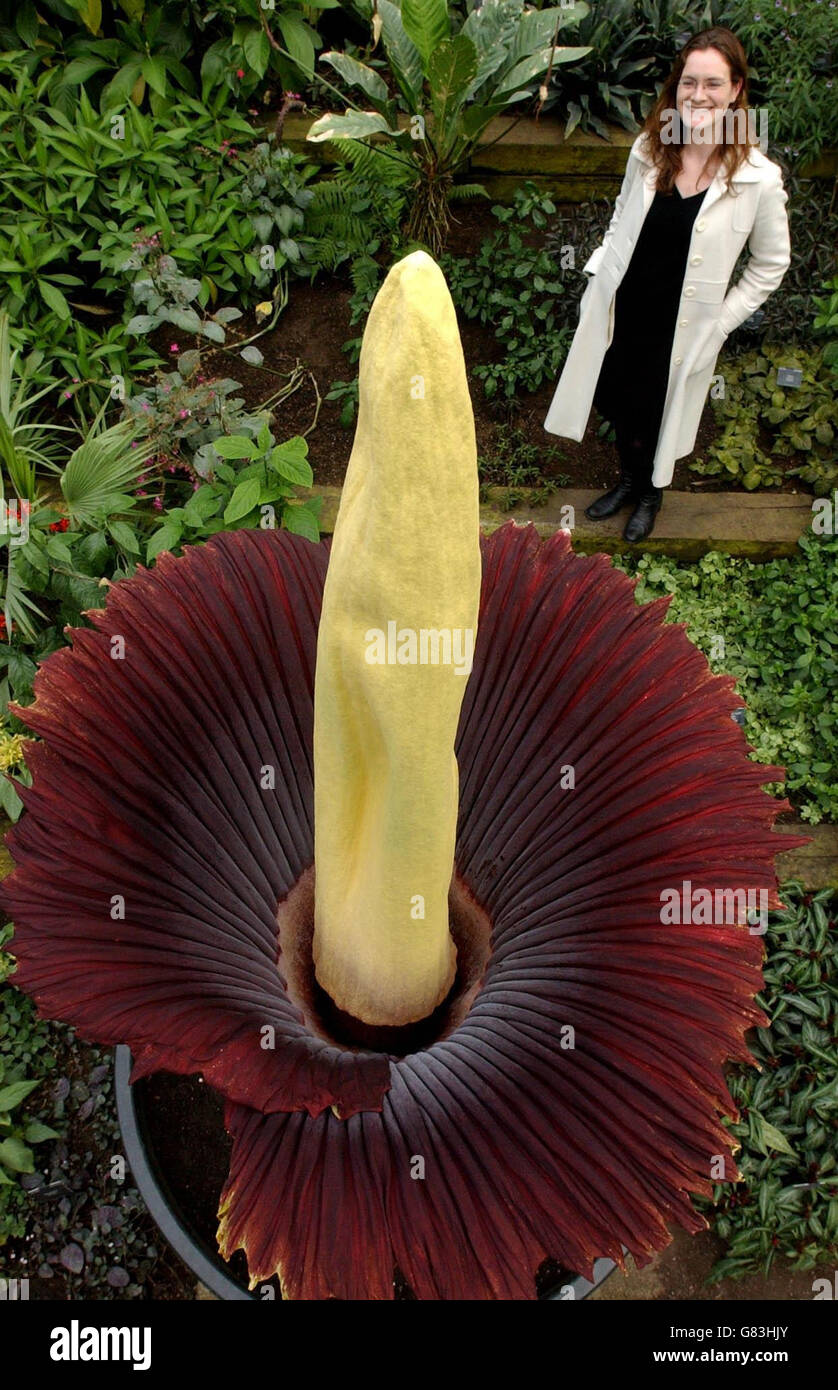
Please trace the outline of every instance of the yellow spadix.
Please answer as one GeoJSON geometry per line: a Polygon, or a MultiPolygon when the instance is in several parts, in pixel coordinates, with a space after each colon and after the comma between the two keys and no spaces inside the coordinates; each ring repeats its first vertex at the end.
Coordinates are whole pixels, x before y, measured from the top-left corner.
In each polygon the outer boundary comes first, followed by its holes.
{"type": "Polygon", "coordinates": [[[315,830],[315,922],[313,948],[316,978],[339,1008],[368,1024],[397,1026],[425,1018],[444,999],[454,981],[457,954],[449,932],[448,894],[453,870],[459,781],[454,743],[477,627],[481,574],[478,484],[474,423],[455,311],[444,276],[430,255],[417,250],[392,267],[372,305],[361,347],[357,428],[329,558],[318,637],[314,707],[315,830]]]}

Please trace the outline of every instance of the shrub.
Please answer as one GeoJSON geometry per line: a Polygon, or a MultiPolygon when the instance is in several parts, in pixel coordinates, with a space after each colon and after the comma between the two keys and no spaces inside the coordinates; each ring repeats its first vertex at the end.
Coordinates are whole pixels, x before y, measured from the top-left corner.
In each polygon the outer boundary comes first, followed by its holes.
{"type": "Polygon", "coordinates": [[[838,479],[835,442],[838,437],[838,413],[833,374],[825,364],[823,350],[764,344],[762,348],[744,354],[724,367],[724,397],[712,400],[721,435],[708,447],[706,457],[691,462],[690,469],[704,476],[726,476],[741,483],[748,490],[779,484],[786,475],[796,476],[822,490],[831,487],[838,479]],[[781,367],[799,368],[803,373],[800,387],[778,385],[777,369],[781,367]],[[789,460],[802,455],[804,461],[785,471],[778,460],[789,460]],[[766,452],[759,444],[763,431],[771,441],[766,452]]]}
{"type": "Polygon", "coordinates": [[[825,0],[724,0],[721,7],[714,1],[714,21],[730,27],[743,42],[751,68],[750,105],[769,109],[769,147],[798,165],[818,156],[823,149],[838,145],[838,35],[834,8],[825,0]]]}
{"type": "Polygon", "coordinates": [[[492,326],[502,354],[496,362],[478,364],[472,374],[483,380],[486,397],[502,395],[509,399],[521,392],[533,392],[545,381],[556,379],[573,334],[560,302],[566,291],[563,275],[558,273],[554,257],[543,243],[531,246],[524,243],[534,229],[541,233],[556,205],[529,180],[515,191],[513,207],[496,205],[491,209],[502,226],[483,241],[476,256],[455,258],[445,253],[440,261],[457,308],[467,317],[492,326]]]}

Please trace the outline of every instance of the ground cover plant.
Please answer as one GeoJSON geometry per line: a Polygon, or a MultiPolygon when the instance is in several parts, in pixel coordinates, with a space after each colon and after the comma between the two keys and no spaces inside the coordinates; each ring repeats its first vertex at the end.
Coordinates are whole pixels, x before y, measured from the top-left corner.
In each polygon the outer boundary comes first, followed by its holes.
{"type": "Polygon", "coordinates": [[[670,594],[669,620],[687,623],[690,637],[704,652],[714,670],[735,676],[745,706],[744,729],[758,759],[783,763],[786,769],[785,791],[804,820],[814,823],[838,818],[838,722],[834,698],[838,665],[838,536],[805,532],[796,555],[759,564],[711,552],[694,565],[683,565],[664,556],[622,556],[617,562],[638,580],[636,595],[640,601],[670,594]]]}
{"type": "Polygon", "coordinates": [[[740,1113],[730,1130],[742,1147],[737,1156],[742,1180],[734,1187],[718,1183],[712,1197],[712,1227],[728,1246],[711,1273],[713,1282],[757,1272],[766,1275],[781,1257],[798,1270],[833,1264],[838,1253],[838,1161],[835,1154],[838,1129],[838,1037],[835,1030],[835,1002],[838,991],[838,894],[833,888],[809,893],[799,881],[790,881],[780,890],[786,908],[770,917],[766,940],[765,984],[759,998],[770,1023],[759,1030],[750,1047],[758,1068],[735,1066],[730,1077],[731,1091],[740,1113]]]}

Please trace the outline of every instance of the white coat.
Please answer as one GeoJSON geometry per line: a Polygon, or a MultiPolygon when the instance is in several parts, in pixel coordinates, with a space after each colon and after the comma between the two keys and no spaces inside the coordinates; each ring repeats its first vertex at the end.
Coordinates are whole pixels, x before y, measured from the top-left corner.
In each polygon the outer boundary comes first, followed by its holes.
{"type": "MultiPolygon", "coordinates": [[[[747,319],[779,285],[791,260],[785,189],[780,168],[754,146],[726,190],[722,170],[709,186],[693,226],[672,348],[664,410],[654,461],[652,484],[661,487],[670,484],[676,460],[692,452],[719,350],[728,335],[747,319]],[[746,242],[751,256],[738,282],[728,290],[731,273],[746,242]]],[[[643,148],[645,137],[641,134],[631,147],[623,182],[606,235],[583,268],[591,277],[581,299],[579,323],[543,426],[548,432],[581,441],[584,436],[602,363],[614,331],[615,297],[655,194],[656,170],[643,148]]]]}

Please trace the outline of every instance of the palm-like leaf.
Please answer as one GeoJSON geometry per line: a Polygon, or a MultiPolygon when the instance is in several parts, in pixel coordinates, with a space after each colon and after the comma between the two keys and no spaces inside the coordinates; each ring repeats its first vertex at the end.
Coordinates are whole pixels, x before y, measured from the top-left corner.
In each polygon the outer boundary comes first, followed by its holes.
{"type": "Polygon", "coordinates": [[[101,425],[104,406],[93,423],[87,437],[71,456],[61,475],[61,488],[71,520],[76,524],[90,523],[113,505],[112,500],[121,493],[133,491],[156,449],[150,438],[136,440],[136,422],[126,419],[104,429],[101,425]]]}

